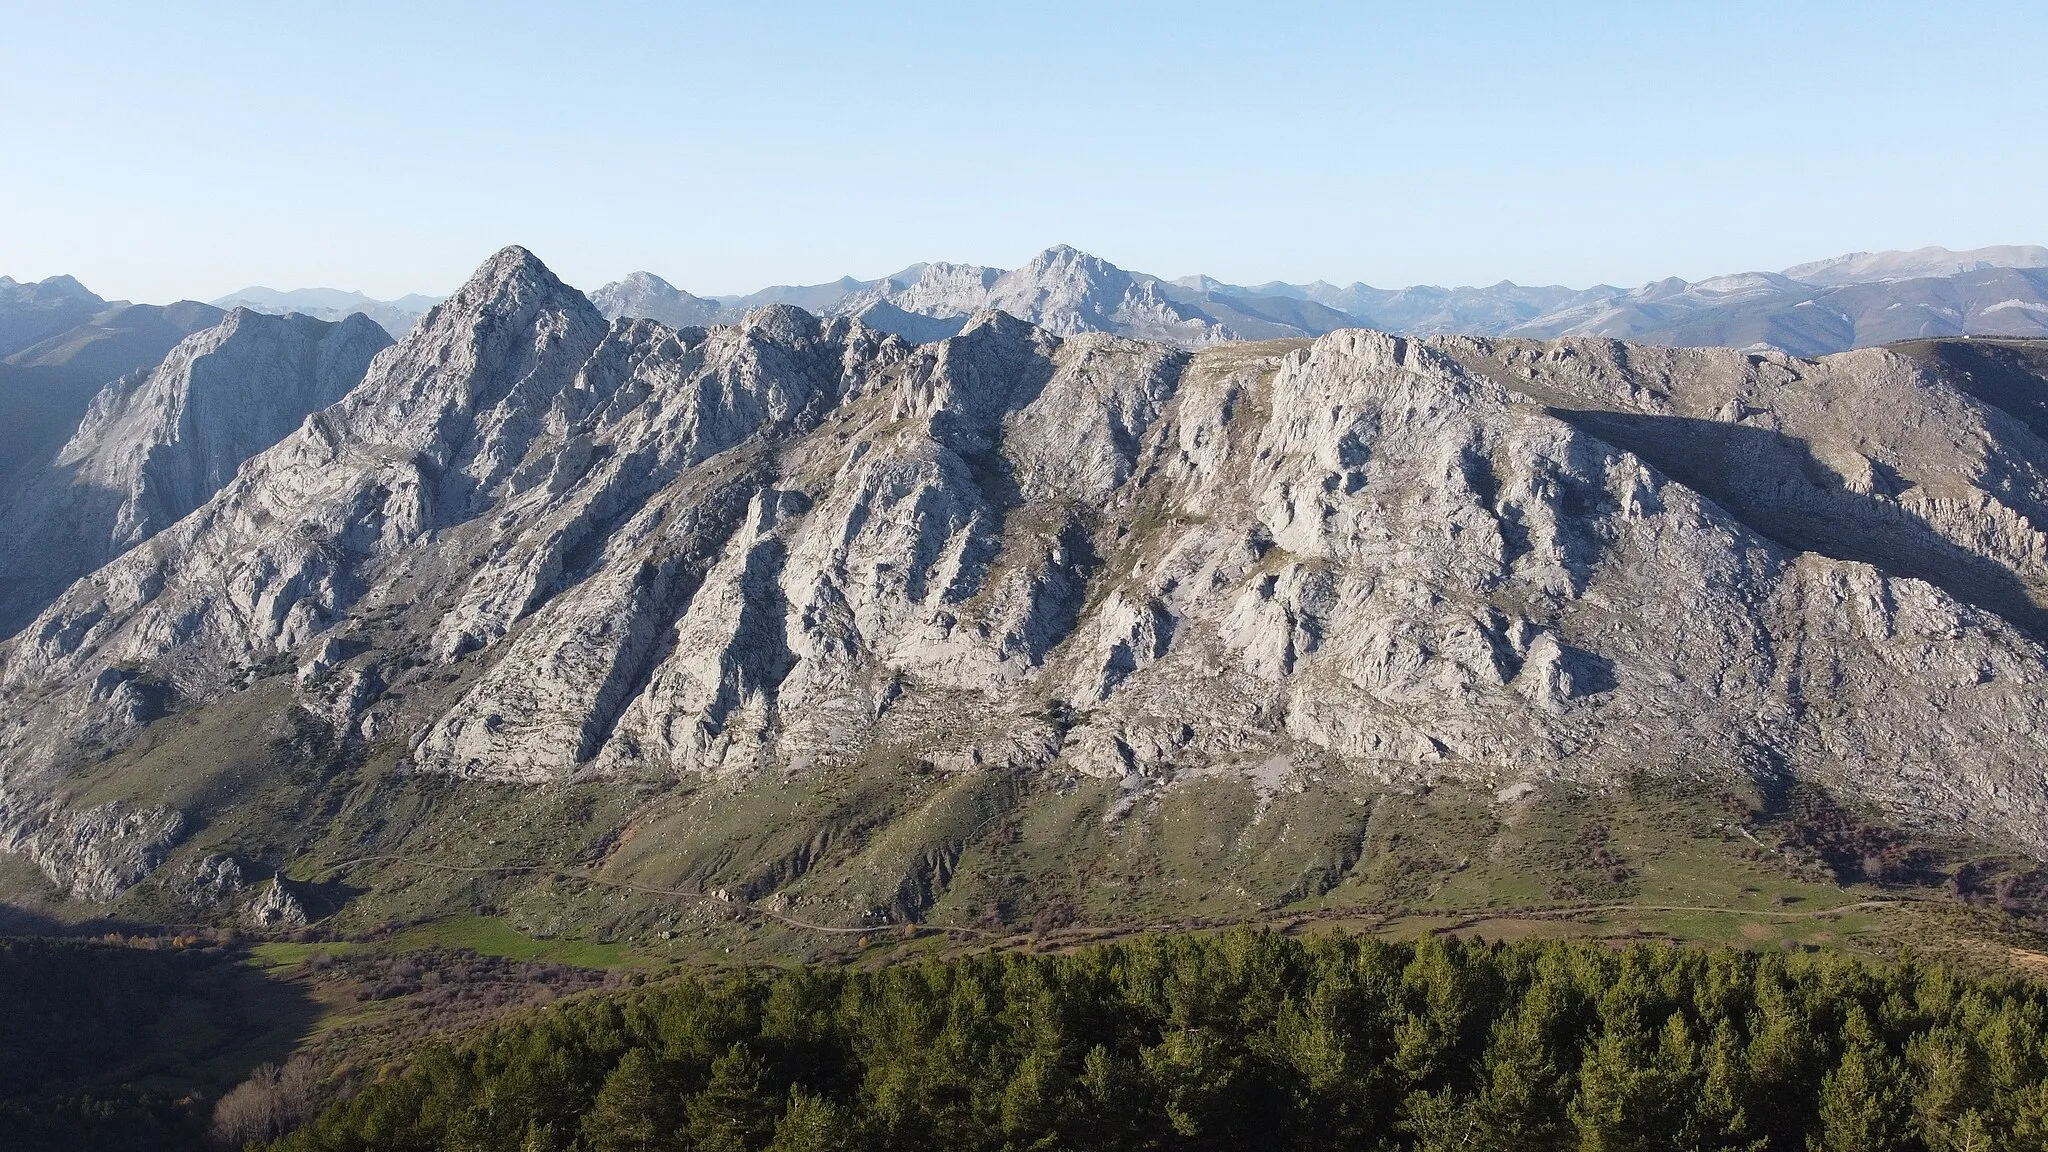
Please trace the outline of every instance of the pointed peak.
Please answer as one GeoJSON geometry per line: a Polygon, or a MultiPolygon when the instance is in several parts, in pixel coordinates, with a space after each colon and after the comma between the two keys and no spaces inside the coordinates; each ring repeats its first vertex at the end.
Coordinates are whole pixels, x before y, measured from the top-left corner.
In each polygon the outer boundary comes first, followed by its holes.
{"type": "Polygon", "coordinates": [[[78,280],[67,274],[59,274],[47,278],[39,282],[39,286],[49,291],[73,295],[88,295],[92,294],[78,280]]]}
{"type": "MultiPolygon", "coordinates": [[[[215,326],[197,331],[184,342],[218,346],[236,339],[273,339],[285,333],[308,332],[323,334],[338,322],[322,320],[302,312],[271,313],[238,305],[227,310],[215,326]]],[[[353,313],[349,319],[368,319],[353,313]]]]}
{"type": "Polygon", "coordinates": [[[41,302],[68,300],[107,303],[70,275],[59,274],[41,280],[20,284],[8,279],[7,284],[20,292],[25,292],[29,298],[41,302]]]}
{"type": "Polygon", "coordinates": [[[488,309],[546,307],[587,309],[591,307],[581,293],[563,283],[533,253],[521,246],[513,245],[502,249],[482,264],[446,302],[447,309],[457,314],[477,313],[488,309]]]}
{"type": "Polygon", "coordinates": [[[632,272],[622,278],[619,284],[639,289],[660,291],[666,293],[678,291],[672,284],[654,273],[642,270],[632,272]]]}
{"type": "Polygon", "coordinates": [[[1052,245],[1039,254],[1034,260],[1034,264],[1048,264],[1064,262],[1072,262],[1097,259],[1088,254],[1067,244],[1062,243],[1052,245]]]}
{"type": "Polygon", "coordinates": [[[552,273],[530,250],[518,245],[510,245],[500,250],[481,265],[466,284],[465,288],[481,283],[502,284],[523,280],[557,282],[552,273]]]}
{"type": "Polygon", "coordinates": [[[1130,276],[1125,270],[1106,260],[1065,244],[1057,244],[1043,251],[1023,269],[1018,270],[1036,278],[1049,274],[1057,276],[1130,276]]]}

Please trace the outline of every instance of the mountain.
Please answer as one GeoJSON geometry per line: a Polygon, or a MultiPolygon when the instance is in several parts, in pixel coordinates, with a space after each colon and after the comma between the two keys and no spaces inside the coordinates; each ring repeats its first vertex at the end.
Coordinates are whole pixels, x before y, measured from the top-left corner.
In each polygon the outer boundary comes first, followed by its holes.
{"type": "Polygon", "coordinates": [[[1521,286],[1505,281],[1486,288],[1415,286],[1399,289],[1378,289],[1358,282],[1342,289],[1321,282],[1300,286],[1274,282],[1253,288],[1229,288],[1236,295],[1281,296],[1311,300],[1351,316],[1358,325],[1406,335],[1463,334],[1506,334],[1549,314],[1612,298],[1622,290],[1603,285],[1583,290],[1552,286],[1521,286]]]}
{"type": "Polygon", "coordinates": [[[190,335],[218,325],[226,313],[195,301],[182,301],[167,305],[115,303],[81,323],[7,355],[6,362],[21,367],[62,368],[103,381],[155,366],[175,345],[190,335]]]}
{"type": "Polygon", "coordinates": [[[859,280],[849,277],[819,285],[776,285],[744,296],[721,296],[715,298],[725,309],[721,319],[730,322],[757,308],[773,305],[786,305],[818,313],[833,312],[852,296],[865,290],[880,287],[904,287],[920,278],[927,266],[921,263],[912,265],[900,272],[874,280],[859,280]]]}
{"type": "Polygon", "coordinates": [[[46,468],[18,480],[0,516],[0,632],[12,633],[74,580],[140,543],[201,505],[228,482],[245,459],[283,438],[309,414],[339,399],[362,377],[372,357],[391,342],[382,330],[359,314],[335,325],[300,315],[274,317],[237,308],[217,326],[182,340],[156,370],[124,376],[98,391],[71,435],[46,468]]]}
{"type": "MultiPolygon", "coordinates": [[[[339,399],[245,462],[204,504],[68,588],[3,650],[0,837],[78,906],[173,918],[223,898],[224,876],[288,875],[348,925],[486,909],[535,931],[677,932],[702,900],[831,927],[1225,914],[1351,899],[1489,864],[1422,844],[1366,851],[1401,830],[1376,817],[1435,789],[1474,791],[1486,827],[1544,788],[1652,788],[1707,801],[1731,788],[1814,789],[1901,826],[2048,859],[2048,405],[2048,351],[2026,340],[1929,341],[1803,360],[1774,352],[1342,331],[1312,339],[1186,348],[1094,332],[1062,335],[990,309],[931,345],[775,304],[713,329],[611,321],[522,248],[499,252],[339,399]],[[1354,871],[1366,859],[1425,861],[1392,876],[1354,871]]],[[[1164,287],[1057,250],[990,293],[1047,317],[1178,328],[1164,287]]]]}
{"type": "Polygon", "coordinates": [[[589,294],[591,301],[606,318],[634,317],[652,319],[675,328],[707,325],[719,322],[724,317],[724,305],[717,301],[701,298],[675,288],[663,279],[648,272],[635,272],[621,281],[608,284],[589,294]]]}
{"type": "Polygon", "coordinates": [[[775,302],[813,308],[827,315],[859,317],[864,324],[920,343],[956,335],[976,312],[1002,310],[1058,334],[1101,332],[1165,341],[1191,347],[1233,339],[1264,339],[1319,333],[1356,324],[1355,319],[1312,303],[1279,297],[1254,300],[1167,283],[1156,277],[1133,273],[1067,246],[1054,246],[1015,271],[948,263],[920,264],[876,281],[843,280],[834,284],[803,289],[773,289],[735,300],[713,315],[692,307],[680,312],[643,286],[653,284],[674,293],[664,282],[644,272],[593,294],[608,315],[635,315],[659,320],[683,315],[727,323],[741,319],[746,308],[775,302]]]}
{"type": "Polygon", "coordinates": [[[25,471],[45,466],[75,430],[102,384],[127,373],[151,367],[188,334],[218,322],[219,312],[191,301],[163,307],[106,301],[66,275],[24,285],[0,275],[0,480],[11,493],[25,471]]]}
{"type": "Polygon", "coordinates": [[[1859,252],[1794,266],[1783,271],[1786,277],[1812,284],[1831,285],[1882,283],[1903,280],[1948,277],[1966,273],[1998,269],[2048,269],[2048,247],[2026,245],[2020,246],[1996,246],[1958,252],[1936,246],[1907,251],[1859,252]]]}
{"type": "Polygon", "coordinates": [[[1188,345],[1216,342],[1231,338],[1220,324],[1176,301],[1156,278],[1128,273],[1103,260],[1063,245],[1048,249],[1024,267],[1002,274],[991,284],[984,306],[1025,319],[1059,336],[1087,332],[1109,332],[1188,345]]]}
{"type": "Polygon", "coordinates": [[[1543,336],[1595,335],[1679,346],[1773,347],[1800,355],[1815,355],[1909,339],[1970,335],[2031,336],[2048,332],[2048,270],[1992,269],[1944,277],[1826,287],[1764,272],[1722,277],[1692,283],[1670,279],[1609,299],[1581,303],[1519,325],[1515,333],[1543,336]]]}
{"type": "Polygon", "coordinates": [[[7,276],[0,276],[0,358],[8,357],[23,349],[86,323],[109,305],[70,276],[55,276],[39,282],[20,283],[7,276]]]}
{"type": "Polygon", "coordinates": [[[1235,339],[1266,339],[1315,334],[1357,324],[1353,318],[1310,302],[1283,298],[1250,298],[1127,272],[1104,260],[1063,245],[1046,250],[1023,268],[1007,271],[970,265],[932,264],[923,266],[914,279],[887,279],[832,304],[830,312],[861,317],[868,324],[918,342],[953,334],[977,312],[999,309],[1060,335],[1103,332],[1194,347],[1235,339]]]}
{"type": "Polygon", "coordinates": [[[1358,282],[1342,288],[1325,283],[1236,285],[1200,275],[1172,281],[1129,271],[1061,245],[1016,271],[946,263],[916,265],[880,280],[768,289],[747,297],[698,298],[644,271],[599,289],[592,297],[607,317],[635,316],[680,326],[737,322],[750,307],[785,302],[824,314],[861,317],[866,324],[920,343],[951,336],[980,309],[1001,309],[1060,334],[1103,332],[1195,348],[1219,341],[1281,339],[1365,327],[1400,335],[1600,336],[1687,347],[1772,347],[1798,355],[1821,355],[1903,339],[1967,335],[2032,335],[2048,316],[2048,249],[2022,247],[1853,254],[1776,273],[1741,273],[1693,282],[1671,277],[1630,291],[1602,284],[1586,289],[1501,283],[1486,287],[1377,289],[1358,282]]]}
{"type": "Polygon", "coordinates": [[[736,322],[753,310],[772,305],[785,305],[824,314],[852,314],[868,303],[913,285],[926,273],[928,265],[914,264],[901,272],[872,281],[848,277],[817,285],[776,285],[750,294],[702,297],[680,290],[651,272],[639,271],[592,291],[589,298],[608,319],[627,317],[657,320],[674,328],[736,322]]]}
{"type": "Polygon", "coordinates": [[[828,315],[861,317],[865,325],[920,343],[955,335],[975,312],[1000,309],[1061,334],[1100,331],[1196,346],[1228,339],[1286,337],[1353,324],[1352,319],[1314,307],[1309,329],[1274,317],[1302,318],[1301,303],[1282,300],[1257,304],[1222,298],[1209,299],[1148,276],[1133,274],[1067,246],[1056,246],[1016,271],[945,263],[913,265],[899,273],[873,281],[848,278],[826,285],[772,288],[744,297],[700,298],[678,290],[650,273],[640,272],[596,290],[591,297],[607,317],[633,316],[679,325],[739,322],[752,309],[772,305],[796,306],[828,315]]]}
{"type": "Polygon", "coordinates": [[[354,313],[364,314],[384,328],[393,338],[403,336],[425,312],[440,301],[440,297],[412,294],[390,301],[378,300],[359,292],[322,288],[281,291],[261,286],[251,286],[212,302],[215,307],[228,309],[239,308],[279,315],[295,312],[330,321],[339,321],[354,313]]]}

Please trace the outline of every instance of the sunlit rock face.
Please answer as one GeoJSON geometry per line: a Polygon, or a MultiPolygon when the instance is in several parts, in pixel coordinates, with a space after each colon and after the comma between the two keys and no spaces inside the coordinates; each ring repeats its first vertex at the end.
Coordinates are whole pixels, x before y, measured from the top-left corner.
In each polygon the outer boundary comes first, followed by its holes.
{"type": "MultiPolygon", "coordinates": [[[[2043,588],[2048,586],[2048,450],[2021,411],[1923,350],[1869,350],[1812,361],[1759,353],[1337,331],[1312,341],[1203,347],[1054,331],[987,309],[930,344],[776,305],[716,328],[611,320],[522,249],[507,249],[368,368],[361,383],[248,461],[201,505],[64,591],[6,650],[0,814],[23,852],[88,815],[62,799],[67,776],[92,750],[119,747],[168,709],[206,708],[269,667],[293,669],[291,704],[346,741],[402,742],[409,770],[516,783],[776,774],[790,783],[883,746],[942,772],[1078,771],[1143,789],[1188,774],[1235,773],[1269,789],[1304,769],[1376,780],[1612,781],[1640,771],[1696,779],[1795,773],[1886,806],[1910,823],[1972,832],[2048,856],[2043,588]],[[391,693],[386,686],[423,662],[445,669],[434,692],[391,693]]],[[[80,891],[117,890],[180,834],[172,810],[142,821],[133,806],[92,826],[106,866],[64,862],[80,891]]]]}

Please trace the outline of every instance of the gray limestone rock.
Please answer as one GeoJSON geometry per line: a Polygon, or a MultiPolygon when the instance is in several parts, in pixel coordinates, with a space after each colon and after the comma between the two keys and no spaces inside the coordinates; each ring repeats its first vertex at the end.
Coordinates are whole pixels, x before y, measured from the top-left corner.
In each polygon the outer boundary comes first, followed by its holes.
{"type": "Polygon", "coordinates": [[[210,910],[227,904],[239,897],[245,888],[244,873],[239,863],[229,855],[208,854],[190,860],[181,867],[167,867],[158,873],[159,880],[177,901],[195,909],[210,910]]]}
{"type": "Polygon", "coordinates": [[[250,926],[257,929],[279,930],[306,926],[309,917],[301,901],[289,891],[282,876],[274,876],[247,909],[245,919],[250,926]]]}
{"type": "MultiPolygon", "coordinates": [[[[973,313],[955,336],[917,346],[861,323],[772,305],[710,330],[606,318],[521,249],[506,249],[373,365],[359,387],[250,460],[203,506],[72,586],[4,651],[0,769],[15,845],[82,893],[117,892],[179,833],[174,819],[112,837],[78,823],[82,840],[124,845],[88,868],[62,855],[64,785],[85,748],[118,747],[152,722],[129,695],[148,685],[177,710],[209,709],[255,668],[299,668],[291,704],[347,740],[401,741],[410,770],[530,786],[573,780],[803,779],[881,749],[944,774],[1072,772],[1112,779],[1133,805],[1175,779],[1229,773],[1270,798],[1310,773],[1369,782],[1469,781],[1495,789],[1546,779],[1805,777],[1883,805],[1908,824],[1980,835],[2048,859],[2048,459],[2044,415],[1927,349],[1870,350],[1813,361],[1772,353],[1338,331],[1314,340],[1202,347],[1048,330],[997,310],[973,313]],[[386,692],[423,663],[434,691],[386,692]]],[[[2018,350],[2011,371],[2047,387],[2018,350]]]]}
{"type": "Polygon", "coordinates": [[[391,343],[383,331],[361,315],[333,324],[295,315],[281,318],[238,309],[217,326],[186,339],[154,370],[117,379],[100,392],[52,464],[11,495],[0,520],[0,632],[11,632],[30,619],[69,583],[152,536],[199,507],[227,484],[247,457],[279,441],[313,412],[338,400],[361,379],[373,356],[391,343]]]}

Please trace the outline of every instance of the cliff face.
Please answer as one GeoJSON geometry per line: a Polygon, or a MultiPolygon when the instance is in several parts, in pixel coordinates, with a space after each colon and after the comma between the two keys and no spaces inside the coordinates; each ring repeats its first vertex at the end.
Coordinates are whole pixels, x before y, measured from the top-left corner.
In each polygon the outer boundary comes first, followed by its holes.
{"type": "Polygon", "coordinates": [[[49,871],[83,895],[114,890],[177,850],[180,810],[151,785],[73,787],[79,763],[132,745],[159,715],[235,708],[313,718],[334,745],[390,749],[413,772],[526,786],[582,780],[796,789],[856,761],[964,780],[1062,775],[1115,782],[1121,815],[1194,778],[1233,777],[1269,796],[1318,778],[1371,783],[1799,775],[1880,803],[1911,824],[1973,833],[2048,857],[2048,783],[2043,782],[2048,458],[2018,381],[2042,382],[2025,349],[1976,348],[1996,362],[1959,370],[1939,345],[1799,361],[1782,355],[1644,348],[1597,340],[1400,339],[1354,329],[1309,341],[1185,350],[1101,334],[1062,336],[994,311],[975,314],[955,337],[918,347],[858,323],[772,306],[713,330],[606,319],[523,250],[508,248],[371,367],[360,385],[249,461],[202,505],[64,591],[7,649],[0,699],[19,722],[0,734],[0,817],[16,845],[43,862],[55,843],[80,845],[49,871]],[[96,819],[90,844],[63,830],[96,819]]]}
{"type": "Polygon", "coordinates": [[[360,315],[333,325],[301,316],[275,317],[237,309],[220,324],[180,342],[156,369],[115,380],[94,398],[75,432],[49,467],[28,478],[0,515],[0,536],[7,544],[0,562],[0,631],[18,630],[67,585],[202,505],[231,479],[243,460],[280,440],[311,413],[339,399],[361,379],[372,357],[391,342],[381,329],[360,315]]]}

